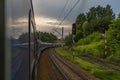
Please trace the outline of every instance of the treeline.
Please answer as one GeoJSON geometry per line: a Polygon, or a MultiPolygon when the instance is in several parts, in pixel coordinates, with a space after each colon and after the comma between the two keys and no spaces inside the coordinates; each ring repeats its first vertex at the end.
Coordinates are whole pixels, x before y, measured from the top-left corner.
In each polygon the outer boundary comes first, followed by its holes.
{"type": "MultiPolygon", "coordinates": [[[[39,39],[44,42],[53,42],[57,40],[57,38],[54,34],[45,32],[39,32],[41,31],[37,32],[37,34],[31,33],[30,35],[31,39],[30,39],[32,42],[36,39],[39,39]]],[[[23,33],[23,35],[22,33],[18,39],[20,43],[27,43],[29,40],[29,36],[28,33],[23,33]]]]}
{"type": "MultiPolygon", "coordinates": [[[[102,32],[103,34],[105,30],[106,31],[107,37],[108,54],[106,54],[108,55],[104,58],[108,60],[120,61],[120,44],[119,46],[120,42],[120,13],[119,15],[115,15],[115,14],[112,9],[110,5],[105,5],[107,6],[103,7],[99,5],[96,7],[94,7],[90,8],[88,12],[86,13],[82,13],[77,16],[75,24],[76,24],[77,30],[76,28],[77,32],[75,39],[74,49],[80,53],[82,53],[92,55],[99,57],[102,57],[103,59],[104,53],[104,40],[102,36],[102,32]],[[117,16],[119,17],[116,17],[117,16]]],[[[71,34],[67,36],[66,35],[65,41],[68,46],[70,46],[72,45],[72,36],[71,34]],[[69,40],[70,38],[71,40],[69,40]]]]}
{"type": "Polygon", "coordinates": [[[53,42],[57,40],[57,38],[54,34],[45,32],[37,32],[38,39],[39,39],[44,42],[53,42]]]}

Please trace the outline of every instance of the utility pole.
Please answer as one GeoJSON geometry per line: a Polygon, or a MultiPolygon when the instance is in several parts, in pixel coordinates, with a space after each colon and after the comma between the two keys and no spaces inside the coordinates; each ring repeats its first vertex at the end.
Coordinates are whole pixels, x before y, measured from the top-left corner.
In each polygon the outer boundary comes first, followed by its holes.
{"type": "Polygon", "coordinates": [[[59,28],[54,29],[56,28],[51,29],[58,33],[61,37],[61,41],[63,42],[64,32],[64,27],[62,27],[62,33],[57,30],[59,28]]]}

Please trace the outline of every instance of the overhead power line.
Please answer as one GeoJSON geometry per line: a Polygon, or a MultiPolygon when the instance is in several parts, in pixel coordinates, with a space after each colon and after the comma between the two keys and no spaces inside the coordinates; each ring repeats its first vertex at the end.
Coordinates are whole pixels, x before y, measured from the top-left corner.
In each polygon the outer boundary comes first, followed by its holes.
{"type": "MultiPolygon", "coordinates": [[[[56,23],[59,22],[60,18],[65,10],[66,6],[67,6],[70,0],[66,0],[65,4],[60,13],[56,21],[56,23]]],[[[61,33],[57,31],[58,27],[56,28],[51,29],[53,30],[59,34],[62,35],[61,33]]]]}
{"type": "Polygon", "coordinates": [[[58,22],[65,9],[67,5],[70,0],[67,0],[62,10],[61,9],[61,13],[60,13],[58,18],[57,20],[58,22]]]}
{"type": "MultiPolygon", "coordinates": [[[[58,16],[57,21],[56,19],[56,23],[59,23],[60,18],[62,15],[64,11],[70,0],[66,0],[66,2],[59,15],[58,16]]],[[[55,28],[53,28],[57,30],[58,28],[59,27],[55,28]]]]}
{"type": "Polygon", "coordinates": [[[70,10],[65,16],[62,21],[57,25],[60,26],[68,16],[76,6],[79,2],[81,0],[77,0],[76,2],[70,10]]]}

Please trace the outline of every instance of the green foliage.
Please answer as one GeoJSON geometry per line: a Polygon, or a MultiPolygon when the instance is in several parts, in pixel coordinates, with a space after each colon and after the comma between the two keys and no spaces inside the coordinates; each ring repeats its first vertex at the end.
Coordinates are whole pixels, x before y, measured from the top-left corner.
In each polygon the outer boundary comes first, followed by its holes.
{"type": "Polygon", "coordinates": [[[76,45],[85,45],[89,44],[93,42],[99,42],[102,38],[102,34],[99,32],[95,32],[90,35],[86,36],[86,37],[79,40],[76,45]]]}
{"type": "MultiPolygon", "coordinates": [[[[118,15],[118,19],[115,19],[115,15],[110,5],[105,5],[107,6],[103,7],[99,5],[96,7],[91,7],[87,13],[81,13],[81,14],[77,16],[76,22],[77,28],[77,33],[75,39],[75,41],[76,43],[74,48],[81,53],[94,55],[95,56],[102,57],[104,54],[104,43],[103,39],[104,40],[100,32],[103,32],[103,28],[106,29],[107,33],[107,42],[108,50],[108,54],[106,58],[108,60],[116,61],[119,62],[120,60],[120,44],[119,46],[120,42],[120,14],[118,15]]],[[[70,45],[70,40],[69,43],[70,45]]]]}
{"type": "Polygon", "coordinates": [[[104,49],[103,45],[103,41],[101,40],[102,41],[92,43],[87,45],[82,45],[75,47],[75,50],[80,52],[80,54],[86,54],[93,55],[99,57],[103,57],[103,52],[104,54],[103,49],[104,51],[103,47],[104,49]]]}
{"type": "Polygon", "coordinates": [[[103,57],[104,50],[103,52],[104,48],[103,50],[104,46],[104,44],[101,33],[99,32],[95,32],[91,34],[86,37],[81,39],[77,42],[75,46],[75,50],[81,53],[82,54],[87,54],[96,56],[100,57],[103,57]]]}
{"type": "Polygon", "coordinates": [[[69,52],[66,48],[65,50],[62,48],[57,48],[54,50],[56,50],[58,54],[59,54],[66,59],[72,61],[73,62],[72,54],[70,50],[69,52]]]}
{"type": "Polygon", "coordinates": [[[97,77],[101,79],[102,80],[119,80],[120,78],[119,74],[120,76],[120,74],[116,72],[109,70],[111,71],[107,70],[101,70],[98,69],[94,70],[93,74],[97,77]]]}
{"type": "Polygon", "coordinates": [[[70,47],[70,45],[71,47],[73,42],[72,39],[72,34],[69,34],[69,35],[65,37],[65,44],[70,47]]]}
{"type": "MultiPolygon", "coordinates": [[[[89,54],[100,57],[103,57],[104,53],[104,44],[102,36],[100,32],[95,32],[79,40],[76,44],[75,50],[79,51],[80,53],[89,54]]],[[[120,60],[120,44],[119,46],[120,42],[120,26],[119,28],[120,24],[120,20],[119,18],[117,19],[112,21],[112,24],[109,25],[110,28],[108,29],[107,34],[107,39],[108,51],[108,55],[106,59],[109,60],[115,61],[119,62],[120,60]]]]}
{"type": "MultiPolygon", "coordinates": [[[[99,31],[101,32],[102,30],[102,28],[104,28],[108,29],[109,27],[107,26],[111,23],[111,19],[112,21],[115,17],[115,14],[113,12],[113,10],[112,10],[110,5],[105,6],[107,7],[103,7],[99,5],[96,7],[91,7],[87,13],[85,14],[83,13],[79,15],[78,16],[76,20],[77,30],[77,32],[82,32],[82,35],[86,36],[94,32],[99,31]]],[[[80,36],[78,34],[77,36],[78,38],[76,39],[80,39],[81,37],[80,38],[81,34],[80,36]]]]}
{"type": "Polygon", "coordinates": [[[39,39],[44,42],[53,42],[58,39],[57,38],[57,37],[51,33],[43,32],[39,32],[37,33],[38,35],[38,39],[39,39]]]}
{"type": "Polygon", "coordinates": [[[74,40],[76,41],[74,42],[78,42],[79,40],[79,39],[83,38],[83,32],[81,31],[77,31],[77,33],[74,40]]]}
{"type": "Polygon", "coordinates": [[[115,19],[114,18],[114,14],[112,10],[110,5],[105,6],[107,7],[102,7],[99,5],[96,7],[94,7],[90,8],[89,12],[87,14],[87,18],[89,23],[90,21],[90,25],[93,26],[93,30],[92,28],[91,32],[96,31],[101,31],[101,28],[106,27],[104,28],[108,29],[108,25],[110,24],[111,20],[115,19]]]}
{"type": "Polygon", "coordinates": [[[89,21],[85,21],[82,26],[82,28],[84,36],[87,36],[89,34],[90,28],[88,22],[89,21]]]}
{"type": "Polygon", "coordinates": [[[77,30],[82,30],[82,25],[86,20],[86,15],[84,13],[80,13],[82,14],[79,14],[76,20],[77,30]]]}
{"type": "Polygon", "coordinates": [[[119,46],[120,42],[120,19],[119,18],[115,20],[112,22],[113,23],[109,25],[110,28],[107,32],[108,48],[109,48],[108,52],[109,50],[109,57],[110,55],[109,59],[117,61],[120,61],[120,44],[119,46]]]}

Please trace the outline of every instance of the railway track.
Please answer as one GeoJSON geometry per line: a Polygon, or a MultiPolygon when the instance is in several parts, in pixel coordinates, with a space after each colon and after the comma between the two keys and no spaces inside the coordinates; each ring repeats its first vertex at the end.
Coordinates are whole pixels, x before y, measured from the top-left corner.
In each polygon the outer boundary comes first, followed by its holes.
{"type": "Polygon", "coordinates": [[[58,65],[50,55],[49,56],[50,64],[51,62],[54,67],[55,67],[54,70],[55,72],[57,70],[57,72],[55,73],[59,74],[60,80],[69,80],[69,79],[66,75],[62,70],[60,67],[59,65],[58,67],[58,65]],[[56,67],[56,70],[55,69],[56,67]]]}
{"type": "Polygon", "coordinates": [[[78,70],[78,68],[77,68],[66,61],[59,56],[55,53],[55,50],[51,49],[49,53],[49,57],[51,61],[54,65],[55,67],[56,65],[56,67],[59,71],[61,74],[63,78],[62,80],[98,80],[100,79],[94,78],[94,79],[85,75],[85,74],[78,70]]]}
{"type": "Polygon", "coordinates": [[[60,67],[59,69],[59,65],[58,67],[56,63],[55,65],[54,59],[49,56],[50,52],[50,51],[51,50],[47,49],[44,51],[43,52],[41,55],[40,59],[38,63],[38,79],[36,80],[71,80],[69,79],[68,78],[64,73],[64,71],[63,73],[60,67]]]}
{"type": "Polygon", "coordinates": [[[79,69],[80,67],[77,66],[77,68],[74,63],[69,62],[66,60],[62,58],[57,54],[56,53],[54,49],[52,48],[48,49],[47,49],[42,53],[39,61],[38,64],[37,80],[99,80],[99,79],[91,75],[91,74],[89,75],[87,71],[85,72],[83,71],[86,71],[81,68],[82,70],[79,69]]]}

